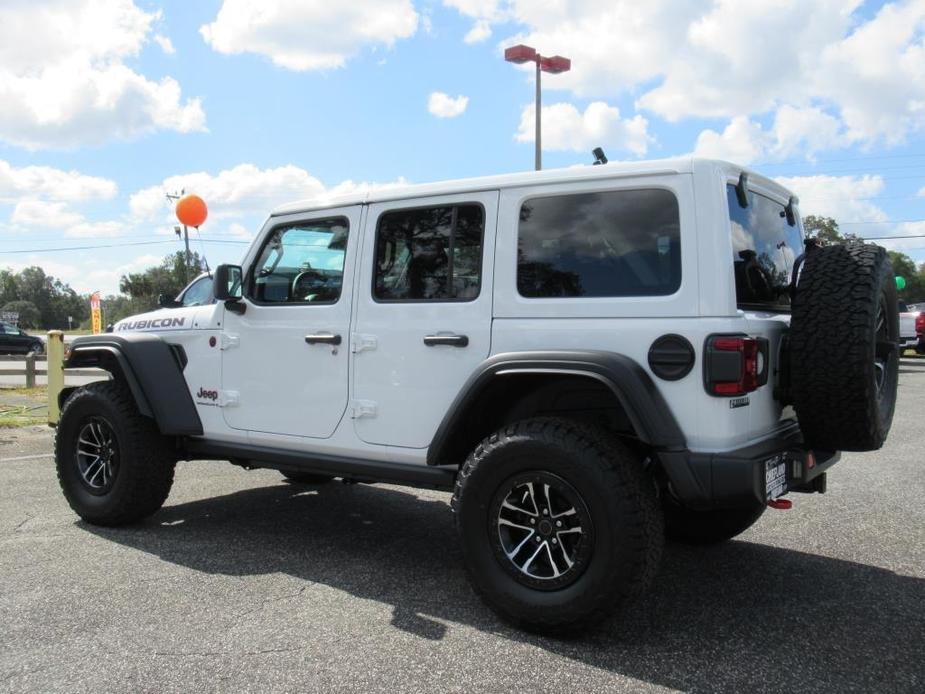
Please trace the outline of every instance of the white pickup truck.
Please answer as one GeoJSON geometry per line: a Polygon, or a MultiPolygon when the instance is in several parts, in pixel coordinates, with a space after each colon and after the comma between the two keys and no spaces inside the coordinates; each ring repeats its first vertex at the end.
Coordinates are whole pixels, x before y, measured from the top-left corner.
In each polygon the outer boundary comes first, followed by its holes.
{"type": "Polygon", "coordinates": [[[900,325],[899,338],[900,349],[902,350],[915,348],[918,343],[918,338],[916,328],[916,320],[919,315],[919,311],[910,311],[905,302],[899,301],[899,321],[900,325]]]}

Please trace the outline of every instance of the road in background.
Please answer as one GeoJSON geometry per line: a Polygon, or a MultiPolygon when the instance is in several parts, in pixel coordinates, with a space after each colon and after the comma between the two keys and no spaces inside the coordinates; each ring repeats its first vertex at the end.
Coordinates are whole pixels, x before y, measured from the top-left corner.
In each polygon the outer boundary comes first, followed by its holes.
{"type": "Polygon", "coordinates": [[[47,429],[0,431],[0,690],[23,692],[120,691],[597,692],[885,691],[892,693],[925,691],[925,461],[922,423],[925,410],[925,360],[902,360],[898,408],[890,439],[880,452],[845,455],[830,473],[828,495],[791,495],[793,510],[771,512],[737,540],[710,549],[668,545],[661,571],[649,593],[592,634],[566,641],[530,635],[499,622],[466,585],[446,494],[382,485],[292,486],[273,471],[247,471],[219,462],[182,463],[166,507],[141,525],[104,529],[79,522],[58,491],[47,429]]]}

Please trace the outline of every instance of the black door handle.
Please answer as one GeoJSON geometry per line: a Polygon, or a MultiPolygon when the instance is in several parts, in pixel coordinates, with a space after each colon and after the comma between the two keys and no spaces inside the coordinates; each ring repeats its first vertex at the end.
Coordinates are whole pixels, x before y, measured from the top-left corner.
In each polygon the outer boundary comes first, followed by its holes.
{"type": "Polygon", "coordinates": [[[340,345],[342,341],[341,335],[337,334],[323,334],[311,334],[305,336],[305,342],[308,344],[321,344],[340,345]]]}
{"type": "Polygon", "coordinates": [[[466,347],[469,343],[469,338],[465,335],[441,334],[435,335],[426,335],[423,339],[424,344],[428,346],[434,346],[445,345],[457,347],[466,347]]]}

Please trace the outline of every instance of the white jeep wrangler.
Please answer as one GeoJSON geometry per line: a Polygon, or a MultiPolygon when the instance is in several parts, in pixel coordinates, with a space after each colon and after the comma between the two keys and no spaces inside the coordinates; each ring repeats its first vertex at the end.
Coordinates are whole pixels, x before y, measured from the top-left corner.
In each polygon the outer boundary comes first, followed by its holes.
{"type": "Polygon", "coordinates": [[[825,247],[805,243],[795,197],[771,180],[724,162],[685,158],[508,175],[366,193],[336,200],[285,205],[273,212],[240,265],[216,268],[213,304],[162,309],[119,322],[111,334],[76,339],[65,366],[104,368],[113,379],[62,392],[55,451],[60,482],[69,504],[88,523],[119,526],[155,513],[168,496],[177,460],[222,459],[247,468],[274,468],[297,484],[327,481],[387,482],[450,490],[466,568],[476,590],[498,614],[524,627],[554,631],[584,629],[648,582],[658,567],[664,536],[697,543],[719,542],[742,532],[788,492],[825,492],[825,473],[842,451],[880,448],[892,422],[898,374],[897,296],[889,261],[882,248],[860,244],[825,247]]]}

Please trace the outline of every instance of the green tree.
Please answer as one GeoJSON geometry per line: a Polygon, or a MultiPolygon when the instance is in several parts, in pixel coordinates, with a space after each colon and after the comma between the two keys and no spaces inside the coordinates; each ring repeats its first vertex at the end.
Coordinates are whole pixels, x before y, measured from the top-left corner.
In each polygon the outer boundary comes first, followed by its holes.
{"type": "Polygon", "coordinates": [[[15,300],[7,303],[0,307],[0,311],[5,312],[14,312],[19,314],[18,323],[18,327],[26,329],[34,329],[40,327],[41,315],[37,307],[32,302],[20,300],[15,300]]]}
{"type": "Polygon", "coordinates": [[[33,304],[39,314],[36,328],[68,328],[67,316],[72,316],[76,322],[82,321],[89,313],[89,308],[81,297],[68,285],[45,273],[41,267],[32,266],[25,268],[17,273],[9,269],[0,271],[0,306],[17,301],[25,301],[33,304]]]}
{"type": "MultiPolygon", "coordinates": [[[[202,264],[200,256],[196,252],[191,253],[190,267],[188,270],[185,261],[185,252],[180,251],[164,258],[160,265],[150,267],[143,271],[123,276],[120,281],[120,291],[130,298],[132,311],[129,315],[154,309],[157,305],[158,296],[162,294],[172,297],[177,295],[200,271],[202,264]]],[[[108,316],[107,321],[112,322],[108,316]]]]}
{"type": "Polygon", "coordinates": [[[803,223],[804,229],[809,237],[818,239],[825,244],[837,244],[860,239],[857,235],[852,233],[844,234],[840,230],[838,222],[834,218],[813,215],[809,215],[803,218],[803,223]]]}
{"type": "Polygon", "coordinates": [[[902,252],[890,250],[888,251],[894,274],[905,279],[905,288],[899,291],[899,298],[907,302],[914,302],[922,300],[925,296],[925,263],[918,267],[912,259],[902,252]]]}

